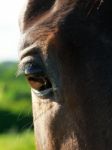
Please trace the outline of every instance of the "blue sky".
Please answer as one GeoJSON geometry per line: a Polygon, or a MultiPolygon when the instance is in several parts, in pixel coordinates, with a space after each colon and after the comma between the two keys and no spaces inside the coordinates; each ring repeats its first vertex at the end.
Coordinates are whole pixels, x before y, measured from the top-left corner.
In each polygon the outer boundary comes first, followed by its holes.
{"type": "Polygon", "coordinates": [[[24,0],[0,0],[0,62],[5,61],[14,60],[18,60],[18,51],[19,35],[18,18],[18,17],[23,4],[24,0]]]}

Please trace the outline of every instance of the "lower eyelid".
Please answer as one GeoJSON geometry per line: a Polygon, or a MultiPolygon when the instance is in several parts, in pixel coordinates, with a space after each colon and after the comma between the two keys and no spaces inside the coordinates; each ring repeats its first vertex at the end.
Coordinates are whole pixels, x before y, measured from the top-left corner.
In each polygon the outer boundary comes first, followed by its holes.
{"type": "Polygon", "coordinates": [[[52,88],[47,89],[43,91],[39,91],[32,88],[31,91],[35,93],[38,97],[43,97],[47,95],[51,92],[52,92],[52,88]]]}

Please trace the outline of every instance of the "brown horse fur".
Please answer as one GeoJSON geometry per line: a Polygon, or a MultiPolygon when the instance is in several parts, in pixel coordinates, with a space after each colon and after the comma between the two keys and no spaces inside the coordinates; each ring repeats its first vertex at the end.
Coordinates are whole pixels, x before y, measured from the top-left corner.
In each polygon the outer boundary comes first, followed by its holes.
{"type": "Polygon", "coordinates": [[[39,97],[32,91],[32,100],[34,121],[34,125],[37,147],[38,150],[112,150],[112,21],[111,23],[112,15],[112,0],[33,0],[27,0],[22,14],[20,18],[21,42],[20,51],[20,69],[24,68],[25,64],[30,63],[34,63],[38,64],[41,57],[44,66],[46,69],[54,91],[53,96],[45,98],[39,97]]]}

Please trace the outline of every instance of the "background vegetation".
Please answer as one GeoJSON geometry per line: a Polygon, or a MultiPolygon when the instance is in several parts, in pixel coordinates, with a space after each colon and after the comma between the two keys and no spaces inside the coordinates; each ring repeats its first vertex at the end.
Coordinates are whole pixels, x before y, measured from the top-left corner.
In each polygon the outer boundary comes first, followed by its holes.
{"type": "Polygon", "coordinates": [[[25,80],[23,76],[16,77],[17,67],[17,63],[11,62],[5,62],[0,64],[0,150],[34,150],[35,148],[34,142],[32,114],[31,101],[30,93],[30,89],[25,80]]]}

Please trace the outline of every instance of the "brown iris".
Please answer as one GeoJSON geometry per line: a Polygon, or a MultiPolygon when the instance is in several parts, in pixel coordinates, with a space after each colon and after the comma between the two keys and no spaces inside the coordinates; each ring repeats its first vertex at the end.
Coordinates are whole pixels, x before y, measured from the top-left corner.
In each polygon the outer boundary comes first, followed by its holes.
{"type": "Polygon", "coordinates": [[[41,77],[37,76],[35,75],[37,74],[32,74],[34,75],[26,75],[26,77],[29,83],[33,89],[40,91],[47,90],[45,89],[51,88],[51,84],[48,78],[47,77],[43,77],[39,76],[41,77]]]}

